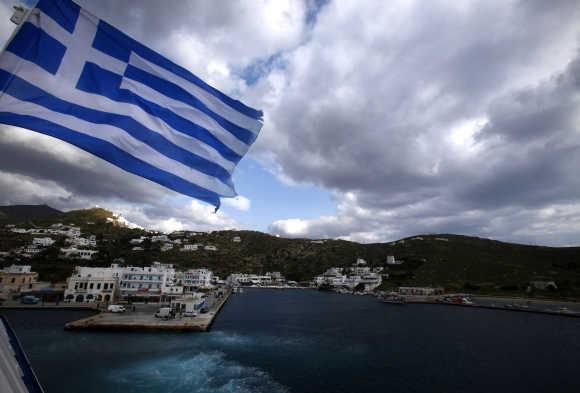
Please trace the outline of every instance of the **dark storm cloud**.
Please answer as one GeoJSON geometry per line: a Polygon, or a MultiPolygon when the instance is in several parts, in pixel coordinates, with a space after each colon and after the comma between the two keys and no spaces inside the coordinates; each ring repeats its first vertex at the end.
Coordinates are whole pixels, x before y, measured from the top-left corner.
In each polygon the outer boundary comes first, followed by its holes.
{"type": "Polygon", "coordinates": [[[571,240],[569,228],[553,216],[541,215],[544,210],[579,202],[580,182],[575,175],[580,161],[580,118],[578,50],[580,3],[565,0],[545,7],[543,2],[504,2],[422,3],[418,6],[380,7],[364,2],[356,10],[341,2],[330,4],[321,14],[311,42],[293,55],[286,87],[271,115],[276,127],[266,148],[273,150],[285,176],[333,189],[339,206],[336,216],[307,220],[281,220],[271,225],[272,232],[301,236],[342,236],[368,241],[385,240],[420,232],[451,232],[477,234],[518,240],[539,241],[541,229],[551,222],[550,234],[562,230],[562,239],[546,235],[547,241],[563,244],[571,240]],[[521,232],[524,227],[537,227],[537,232],[521,232]],[[337,32],[337,25],[350,27],[337,32]],[[365,24],[348,23],[365,19],[365,24]],[[273,143],[280,138],[285,144],[273,143]]]}
{"type": "MultiPolygon", "coordinates": [[[[91,155],[73,147],[66,146],[70,157],[60,156],[58,151],[51,151],[51,147],[61,143],[47,138],[22,140],[18,134],[31,133],[31,131],[7,126],[0,126],[0,167],[2,171],[0,177],[8,175],[18,175],[33,179],[52,182],[56,183],[71,195],[70,200],[65,199],[61,196],[53,202],[61,206],[73,202],[75,198],[98,200],[100,199],[115,198],[133,201],[137,203],[150,203],[156,201],[166,192],[159,186],[139,177],[127,173],[91,155]],[[38,144],[39,139],[43,144],[38,144]]],[[[2,203],[13,203],[24,200],[31,203],[38,202],[38,197],[32,193],[28,195],[19,195],[15,201],[7,197],[9,190],[3,190],[2,203]]]]}

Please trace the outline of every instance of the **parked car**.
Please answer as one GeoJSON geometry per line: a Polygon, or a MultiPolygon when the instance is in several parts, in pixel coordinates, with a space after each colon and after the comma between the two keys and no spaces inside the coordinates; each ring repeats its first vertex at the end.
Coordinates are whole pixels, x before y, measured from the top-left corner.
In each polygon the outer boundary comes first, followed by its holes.
{"type": "Polygon", "coordinates": [[[32,295],[26,295],[21,298],[21,303],[24,304],[36,304],[41,300],[37,297],[32,295]]]}
{"type": "Polygon", "coordinates": [[[184,317],[195,317],[197,316],[197,312],[188,310],[186,310],[183,314],[184,317]]]}
{"type": "Polygon", "coordinates": [[[162,307],[155,313],[155,317],[164,319],[168,319],[171,318],[171,313],[172,309],[169,307],[162,307]]]}
{"type": "Polygon", "coordinates": [[[107,309],[108,312],[117,313],[122,313],[126,311],[125,307],[123,305],[119,305],[115,304],[116,305],[109,305],[107,309]]]}

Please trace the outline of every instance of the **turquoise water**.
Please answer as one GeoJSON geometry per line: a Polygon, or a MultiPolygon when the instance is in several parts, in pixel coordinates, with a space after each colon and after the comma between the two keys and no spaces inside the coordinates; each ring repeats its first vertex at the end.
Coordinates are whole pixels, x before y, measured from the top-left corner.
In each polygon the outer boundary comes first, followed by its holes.
{"type": "Polygon", "coordinates": [[[580,319],[501,311],[418,305],[397,306],[379,303],[372,298],[295,290],[282,291],[255,289],[231,297],[209,333],[129,333],[65,332],[62,328],[64,322],[82,317],[85,313],[66,311],[11,311],[5,313],[13,325],[47,393],[88,392],[190,393],[201,392],[531,392],[580,392],[580,319]]]}

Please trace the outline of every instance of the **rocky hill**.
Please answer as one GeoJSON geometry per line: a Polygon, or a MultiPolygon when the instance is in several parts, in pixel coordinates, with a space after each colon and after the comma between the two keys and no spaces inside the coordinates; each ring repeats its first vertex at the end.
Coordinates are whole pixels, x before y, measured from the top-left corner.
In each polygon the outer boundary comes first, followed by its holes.
{"type": "MultiPolygon", "coordinates": [[[[340,240],[287,239],[253,231],[217,231],[210,233],[176,233],[169,236],[173,239],[181,239],[185,242],[216,246],[217,251],[199,251],[181,252],[178,245],[166,253],[160,250],[161,244],[146,240],[140,245],[144,251],[133,251],[129,241],[133,238],[152,235],[143,230],[126,228],[116,223],[114,214],[103,209],[97,208],[67,212],[52,217],[45,215],[35,220],[27,215],[26,224],[39,226],[57,222],[80,225],[84,234],[96,234],[99,246],[98,259],[84,264],[107,266],[114,258],[123,258],[126,264],[145,266],[156,260],[174,264],[181,268],[207,267],[224,276],[234,271],[260,273],[279,270],[291,280],[307,281],[332,266],[349,266],[358,258],[364,258],[371,266],[384,266],[391,278],[384,283],[383,289],[403,285],[439,285],[451,290],[514,295],[522,295],[531,280],[555,281],[559,287],[556,293],[538,293],[538,295],[580,298],[580,247],[557,248],[515,244],[480,238],[448,234],[420,235],[388,243],[362,244],[340,240]],[[386,258],[389,254],[404,262],[400,265],[386,265],[386,258]],[[231,241],[236,235],[242,239],[239,243],[231,241]]],[[[70,274],[74,265],[80,263],[58,259],[58,241],[53,248],[27,261],[41,274],[42,279],[63,279],[70,274]]],[[[0,252],[30,241],[31,235],[14,234],[3,229],[0,233],[0,252]]],[[[9,256],[2,264],[15,262],[9,256]]]]}

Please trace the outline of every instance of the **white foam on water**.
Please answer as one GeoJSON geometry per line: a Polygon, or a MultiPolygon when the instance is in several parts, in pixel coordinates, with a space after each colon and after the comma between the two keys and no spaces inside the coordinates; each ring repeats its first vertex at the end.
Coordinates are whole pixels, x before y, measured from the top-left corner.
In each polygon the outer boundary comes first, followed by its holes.
{"type": "Polygon", "coordinates": [[[277,352],[283,346],[312,348],[315,343],[312,339],[307,338],[303,336],[293,337],[288,337],[269,335],[252,336],[248,335],[243,335],[236,333],[232,333],[221,331],[216,331],[211,333],[207,336],[209,345],[226,348],[245,347],[251,346],[254,351],[256,347],[261,347],[265,349],[274,348],[277,352]]]}
{"type": "Polygon", "coordinates": [[[289,392],[289,389],[275,381],[267,372],[257,368],[243,365],[235,361],[228,360],[223,352],[213,351],[159,358],[141,362],[132,366],[111,372],[108,376],[110,384],[115,387],[115,391],[123,392],[156,393],[268,393],[278,393],[289,392]]]}

